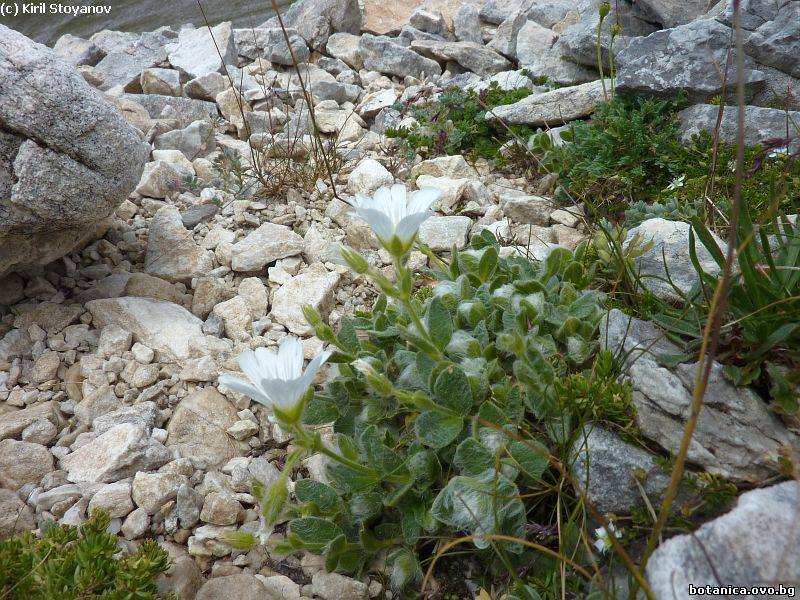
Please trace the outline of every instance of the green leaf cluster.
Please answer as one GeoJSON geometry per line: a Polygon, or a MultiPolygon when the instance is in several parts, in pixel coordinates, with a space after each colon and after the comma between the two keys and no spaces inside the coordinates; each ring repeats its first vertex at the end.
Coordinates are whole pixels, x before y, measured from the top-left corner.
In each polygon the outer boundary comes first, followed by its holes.
{"type": "Polygon", "coordinates": [[[100,512],[94,512],[91,518],[79,527],[60,526],[52,522],[43,525],[40,537],[27,533],[0,542],[0,597],[10,600],[94,599],[111,600],[144,600],[168,597],[158,594],[155,578],[169,568],[168,553],[153,540],[143,541],[135,554],[121,554],[116,537],[107,533],[109,516],[100,512]]]}
{"type": "Polygon", "coordinates": [[[539,134],[532,142],[532,151],[540,156],[545,171],[559,173],[560,184],[573,196],[585,201],[596,211],[608,217],[620,217],[630,202],[643,199],[652,200],[667,186],[676,171],[675,152],[680,146],[677,141],[678,127],[675,113],[679,103],[674,101],[616,95],[613,99],[597,106],[590,120],[576,122],[559,134],[564,144],[554,144],[547,133],[539,134]]]}
{"type": "Polygon", "coordinates": [[[333,422],[339,454],[352,463],[332,462],[327,466],[327,482],[299,481],[286,539],[279,549],[287,553],[303,549],[325,556],[327,570],[360,571],[379,554],[395,565],[393,585],[398,588],[417,580],[433,540],[472,535],[473,552],[485,552],[507,565],[525,556],[521,543],[495,541],[486,536],[498,534],[525,540],[530,535],[526,526],[532,513],[550,519],[558,494],[552,492],[561,476],[550,467],[555,456],[565,456],[572,439],[586,419],[610,420],[628,426],[631,417],[629,388],[617,380],[619,373],[610,353],[598,352],[597,337],[605,295],[588,287],[593,273],[584,270],[582,252],[556,248],[540,263],[521,256],[501,257],[498,242],[488,231],[474,237],[468,250],[453,251],[450,262],[431,274],[437,281],[429,294],[411,297],[413,312],[421,317],[417,323],[402,304],[380,297],[370,313],[343,319],[337,333],[310,315],[318,336],[338,349],[329,360],[337,364],[338,375],[309,403],[304,419],[309,426],[333,422]]]}

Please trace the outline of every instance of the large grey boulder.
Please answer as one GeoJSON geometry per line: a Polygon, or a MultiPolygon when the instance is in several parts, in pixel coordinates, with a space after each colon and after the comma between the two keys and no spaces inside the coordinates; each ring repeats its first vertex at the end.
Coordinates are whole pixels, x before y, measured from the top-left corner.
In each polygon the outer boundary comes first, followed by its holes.
{"type": "Polygon", "coordinates": [[[520,67],[526,69],[532,77],[546,77],[548,81],[561,85],[573,85],[587,82],[597,79],[597,71],[565,59],[559,49],[555,46],[558,36],[555,32],[541,25],[533,20],[529,20],[521,27],[516,40],[515,55],[520,67]]]}
{"type": "Polygon", "coordinates": [[[212,28],[202,27],[195,29],[184,29],[180,32],[177,43],[169,47],[168,57],[172,66],[188,74],[192,79],[215,72],[223,72],[226,64],[235,64],[237,55],[232,27],[230,22],[224,22],[212,28]]]}
{"type": "Polygon", "coordinates": [[[454,61],[467,70],[475,73],[483,77],[488,77],[494,74],[511,69],[512,65],[507,59],[490,48],[483,45],[471,42],[447,42],[419,40],[411,43],[412,49],[426,56],[442,61],[454,61]]]}
{"type": "MultiPolygon", "coordinates": [[[[323,51],[330,35],[337,32],[357,34],[361,32],[362,18],[358,0],[298,0],[282,13],[284,27],[296,29],[298,33],[306,42],[310,48],[319,51],[323,51]]],[[[276,16],[260,26],[265,27],[279,28],[279,22],[276,16]]]]}
{"type": "MultiPolygon", "coordinates": [[[[780,147],[788,147],[789,152],[796,152],[800,147],[800,134],[795,127],[800,121],[800,111],[786,111],[778,109],[752,106],[745,106],[744,143],[749,146],[780,138],[792,138],[791,142],[780,147]]],[[[738,108],[730,105],[722,107],[717,105],[699,104],[686,108],[678,113],[681,132],[681,140],[685,143],[689,143],[694,135],[704,130],[714,134],[720,110],[724,111],[719,125],[719,138],[730,143],[736,143],[738,130],[737,118],[738,108]]]]}
{"type": "Polygon", "coordinates": [[[148,151],[136,132],[97,91],[92,89],[75,70],[55,55],[53,51],[0,24],[0,275],[14,268],[51,262],[92,237],[97,225],[114,211],[138,182],[148,151]]]}
{"type": "Polygon", "coordinates": [[[105,55],[96,65],[92,73],[101,79],[99,87],[102,90],[121,89],[126,92],[141,93],[140,77],[143,70],[160,65],[167,60],[166,46],[174,41],[177,34],[168,28],[163,28],[153,32],[145,32],[138,36],[119,32],[101,32],[90,39],[105,55]]]}
{"type": "Polygon", "coordinates": [[[69,34],[65,34],[59,38],[53,46],[54,52],[60,56],[66,62],[75,66],[87,65],[92,66],[96,65],[106,54],[92,41],[69,34]]]}
{"type": "Polygon", "coordinates": [[[394,42],[391,38],[366,34],[361,36],[358,48],[363,60],[364,68],[399,77],[411,76],[420,79],[441,74],[441,66],[435,61],[425,57],[412,50],[394,42]]]}
{"type": "Polygon", "coordinates": [[[480,19],[489,23],[499,25],[509,17],[514,12],[518,10],[526,11],[534,4],[533,0],[490,0],[484,4],[479,13],[480,19]]]}
{"type": "Polygon", "coordinates": [[[133,339],[160,353],[162,360],[183,360],[193,357],[201,357],[219,350],[221,346],[212,344],[212,339],[202,335],[202,321],[182,307],[170,302],[141,297],[120,297],[92,300],[86,304],[87,309],[91,312],[94,324],[99,327],[114,325],[132,333],[133,339]]]}
{"type": "MultiPolygon", "coordinates": [[[[742,2],[742,25],[745,37],[744,46],[746,53],[751,56],[760,64],[772,67],[796,78],[800,78],[800,9],[800,3],[792,0],[766,1],[765,0],[742,2]]],[[[729,1],[718,20],[730,27],[733,23],[733,4],[729,1]]]]}
{"type": "Polygon", "coordinates": [[[310,55],[309,49],[305,41],[296,29],[290,28],[286,30],[291,48],[291,53],[282,29],[278,28],[261,27],[237,29],[233,31],[238,54],[250,60],[264,59],[277,64],[292,65],[292,52],[298,64],[308,62],[310,55]]]}
{"type": "Polygon", "coordinates": [[[638,0],[635,4],[635,9],[643,19],[656,23],[662,28],[670,28],[688,23],[695,20],[706,13],[716,5],[720,0],[638,0]]]}
{"type": "MultiPolygon", "coordinates": [[[[726,88],[729,93],[735,88],[738,75],[734,60],[726,70],[733,31],[725,25],[713,19],[704,19],[681,26],[656,32],[648,36],[634,39],[617,56],[617,90],[621,92],[637,92],[667,96],[675,96],[682,91],[686,92],[689,100],[696,102],[706,102],[726,88]]],[[[765,77],[751,57],[746,57],[744,78],[746,94],[751,98],[765,83],[765,77]]]]}
{"type": "MultiPolygon", "coordinates": [[[[792,586],[800,579],[800,529],[798,523],[798,484],[795,480],[743,493],[732,511],[703,525],[693,533],[674,537],[661,544],[652,555],[647,566],[646,575],[657,600],[689,599],[689,584],[698,588],[726,586],[792,586]]],[[[712,597],[724,597],[716,594],[706,594],[712,597]]],[[[787,597],[777,594],[769,597],[787,597]]]]}
{"type": "MultiPolygon", "coordinates": [[[[626,46],[632,38],[648,35],[658,29],[655,25],[639,17],[630,3],[625,0],[611,3],[611,11],[605,18],[601,29],[600,44],[605,73],[609,73],[611,56],[626,46]],[[622,30],[611,45],[611,28],[618,23],[622,30]]],[[[594,69],[598,69],[597,48],[598,41],[597,35],[600,18],[598,8],[601,0],[592,0],[581,9],[578,21],[564,30],[555,47],[562,55],[575,62],[594,69]]]]}
{"type": "Polygon", "coordinates": [[[578,15],[576,11],[588,4],[587,0],[581,0],[577,2],[574,0],[539,0],[531,5],[527,13],[528,19],[533,21],[542,26],[549,28],[555,28],[566,19],[568,15],[573,14],[577,20],[578,15]]]}
{"type": "Polygon", "coordinates": [[[202,119],[194,122],[182,129],[178,129],[167,132],[156,137],[153,142],[155,149],[171,149],[180,150],[190,160],[210,154],[216,149],[216,139],[213,125],[208,120],[202,119]]]}
{"type": "MultiPolygon", "coordinates": [[[[645,221],[629,231],[624,243],[626,247],[638,236],[646,242],[652,242],[652,246],[635,260],[635,266],[643,286],[660,298],[675,303],[681,303],[682,296],[688,296],[699,282],[699,276],[690,258],[690,235],[691,225],[685,222],[654,218],[645,221]]],[[[712,275],[719,273],[720,268],[704,245],[696,238],[696,249],[698,261],[705,272],[712,275]]],[[[724,254],[726,246],[722,240],[714,236],[719,247],[724,254]]]]}
{"type": "Polygon", "coordinates": [[[24,533],[33,529],[36,527],[33,515],[31,511],[25,503],[19,498],[15,492],[7,489],[0,489],[0,541],[4,540],[15,535],[24,533]]]}
{"type": "Polygon", "coordinates": [[[184,227],[181,214],[175,206],[167,205],[159,209],[152,218],[148,233],[148,240],[144,266],[146,272],[172,282],[180,281],[188,283],[195,277],[200,277],[213,269],[212,253],[200,247],[194,240],[190,232],[184,227]]]}
{"type": "MultiPolygon", "coordinates": [[[[751,388],[735,386],[725,379],[721,363],[712,364],[710,377],[697,425],[687,456],[689,462],[715,474],[741,481],[761,480],[774,474],[782,447],[797,451],[800,447],[800,439],[786,428],[777,416],[770,412],[765,401],[751,388]]],[[[636,410],[636,423],[641,433],[671,453],[677,454],[690,409],[697,363],[683,363],[673,371],[659,364],[657,356],[681,354],[682,349],[665,338],[665,334],[651,322],[639,320],[613,308],[600,324],[601,346],[625,358],[625,368],[632,385],[632,400],[636,410]]]]}
{"type": "Polygon", "coordinates": [[[510,14],[500,25],[497,29],[493,38],[487,45],[487,47],[508,58],[514,58],[516,54],[517,40],[520,30],[527,21],[527,16],[524,11],[519,10],[510,14]]]}
{"type": "Polygon", "coordinates": [[[598,424],[593,424],[586,427],[586,431],[575,440],[571,451],[572,461],[572,473],[587,495],[589,499],[601,513],[611,513],[622,514],[627,513],[631,507],[643,505],[646,497],[651,503],[655,503],[667,487],[670,476],[657,464],[653,455],[645,449],[622,440],[614,431],[598,424]]]}
{"type": "Polygon", "coordinates": [[[308,304],[326,320],[334,305],[335,299],[334,293],[341,277],[335,272],[328,272],[321,263],[314,263],[305,271],[287,281],[273,294],[271,314],[272,320],[284,326],[291,332],[297,335],[306,336],[314,334],[314,328],[307,323],[301,304],[296,301],[302,297],[304,304],[308,304]]]}
{"type": "Polygon", "coordinates": [[[238,600],[263,600],[271,595],[266,595],[266,589],[258,578],[251,574],[239,573],[232,575],[228,575],[211,579],[206,582],[197,593],[196,600],[226,600],[234,598],[238,600]]]}
{"type": "Polygon", "coordinates": [[[210,121],[218,117],[219,113],[216,103],[193,98],[175,97],[156,94],[123,95],[124,100],[131,100],[141,105],[147,112],[151,119],[159,119],[167,115],[170,119],[176,119],[179,127],[187,127],[194,122],[200,120],[210,121]]]}
{"type": "MultiPolygon", "coordinates": [[[[733,39],[733,0],[727,0],[724,5],[720,4],[697,20],[660,31],[646,37],[630,40],[617,56],[619,90],[671,96],[685,89],[692,102],[707,102],[726,88],[732,95],[737,79],[736,62],[730,58],[733,39]]],[[[800,86],[800,69],[797,58],[800,53],[800,3],[793,1],[754,1],[741,3],[741,17],[744,41],[746,94],[750,103],[760,106],[772,106],[778,103],[791,109],[800,109],[800,100],[794,91],[800,86]]],[[[663,9],[672,3],[667,0],[646,0],[636,4],[637,10],[645,10],[649,6],[659,6],[663,9]]],[[[692,2],[675,3],[679,12],[692,2]]]]}
{"type": "Polygon", "coordinates": [[[198,389],[181,400],[177,406],[167,428],[168,434],[166,445],[177,452],[182,457],[189,458],[195,465],[205,468],[222,465],[237,456],[245,455],[249,446],[244,442],[240,442],[232,438],[226,431],[239,420],[236,407],[213,387],[198,389]]]}
{"type": "Polygon", "coordinates": [[[145,471],[161,467],[171,459],[171,454],[167,448],[150,436],[145,428],[138,424],[120,423],[64,457],[59,465],[67,472],[67,480],[73,482],[95,482],[110,483],[132,476],[139,471],[145,471]]]}
{"type": "Polygon", "coordinates": [[[477,8],[468,4],[462,4],[453,17],[453,27],[455,36],[458,41],[465,41],[469,42],[482,43],[482,35],[480,27],[480,23],[479,12],[477,8]]]}
{"type": "MultiPolygon", "coordinates": [[[[526,124],[536,127],[561,125],[567,122],[587,116],[593,112],[595,107],[605,98],[601,81],[597,80],[579,85],[555,89],[541,94],[532,94],[515,103],[496,107],[486,114],[486,120],[490,121],[499,119],[512,124],[526,124]]],[[[606,89],[610,89],[610,82],[606,82],[606,89]]]]}

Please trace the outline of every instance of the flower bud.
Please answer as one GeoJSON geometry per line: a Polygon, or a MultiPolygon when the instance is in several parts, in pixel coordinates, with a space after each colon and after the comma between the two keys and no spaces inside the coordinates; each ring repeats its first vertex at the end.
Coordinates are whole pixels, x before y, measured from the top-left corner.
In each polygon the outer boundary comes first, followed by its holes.
{"type": "Polygon", "coordinates": [[[369,265],[364,257],[359,253],[350,248],[344,247],[340,247],[340,254],[348,266],[354,271],[359,274],[365,274],[369,269],[369,265]]]}
{"type": "Polygon", "coordinates": [[[609,2],[605,1],[606,2],[602,2],[599,6],[599,11],[600,19],[603,20],[610,12],[611,7],[609,2]]]}
{"type": "Polygon", "coordinates": [[[265,489],[261,502],[262,531],[271,531],[280,518],[287,500],[288,496],[286,481],[286,473],[284,472],[274,483],[265,489]]]}

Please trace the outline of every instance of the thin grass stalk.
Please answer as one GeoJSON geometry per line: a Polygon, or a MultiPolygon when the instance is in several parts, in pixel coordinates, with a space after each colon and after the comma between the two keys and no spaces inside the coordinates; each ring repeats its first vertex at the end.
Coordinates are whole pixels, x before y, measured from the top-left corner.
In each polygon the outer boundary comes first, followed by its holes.
{"type": "MultiPolygon", "coordinates": [[[[500,534],[487,534],[479,537],[491,541],[504,541],[523,545],[553,557],[568,564],[588,580],[592,580],[592,574],[573,560],[566,556],[542,545],[522,539],[516,538],[512,536],[500,534]]],[[[442,546],[433,557],[424,577],[420,591],[420,594],[424,594],[436,563],[440,557],[451,548],[460,544],[473,541],[476,536],[464,536],[450,541],[442,546]]]]}
{"type": "Polygon", "coordinates": [[[311,95],[306,86],[300,71],[298,62],[292,46],[279,9],[276,0],[271,0],[272,8],[276,15],[286,44],[289,51],[294,69],[298,77],[303,94],[307,104],[314,131],[314,135],[317,146],[317,151],[322,157],[330,182],[333,195],[336,199],[340,199],[337,193],[332,170],[327,153],[324,148],[317,123],[311,95]]]}
{"type": "Polygon", "coordinates": [[[708,178],[704,192],[704,202],[706,205],[706,218],[711,212],[709,208],[717,209],[713,204],[713,200],[715,188],[720,134],[727,94],[728,75],[730,66],[732,61],[732,52],[727,52],[725,68],[723,72],[720,105],[717,114],[712,140],[712,161],[710,166],[708,178]]]}
{"type": "MultiPolygon", "coordinates": [[[[738,109],[737,120],[737,136],[736,169],[734,189],[734,199],[725,260],[722,277],[715,289],[710,308],[711,318],[707,320],[704,330],[703,338],[698,360],[690,414],[685,427],[679,450],[671,474],[670,482],[665,494],[657,521],[649,538],[641,562],[641,570],[645,569],[648,561],[666,524],[684,472],[687,454],[697,423],[718,346],[723,316],[727,303],[736,243],[736,237],[742,198],[741,194],[744,162],[744,127],[745,107],[744,84],[744,57],[741,27],[741,0],[733,0],[737,72],[737,83],[736,96],[738,109]]],[[[636,586],[631,589],[631,598],[635,598],[636,586]]]]}
{"type": "Polygon", "coordinates": [[[617,553],[648,599],[654,598],[651,588],[630,556],[609,526],[608,522],[591,501],[586,493],[560,461],[551,454],[543,451],[535,444],[531,443],[529,439],[523,437],[511,431],[502,428],[496,424],[476,416],[474,420],[483,426],[503,434],[513,440],[523,443],[530,449],[543,458],[556,470],[563,479],[567,481],[582,501],[591,515],[603,528],[607,533],[613,549],[617,553]]]}
{"type": "MultiPolygon", "coordinates": [[[[195,0],[200,11],[204,22],[208,30],[216,51],[221,63],[225,68],[225,74],[234,93],[243,123],[247,137],[250,138],[250,129],[245,115],[243,94],[237,88],[225,64],[224,58],[213,33],[212,28],[202,5],[201,0],[195,0]]],[[[252,144],[247,144],[250,151],[252,164],[259,179],[263,179],[259,170],[257,158],[252,144]]]]}

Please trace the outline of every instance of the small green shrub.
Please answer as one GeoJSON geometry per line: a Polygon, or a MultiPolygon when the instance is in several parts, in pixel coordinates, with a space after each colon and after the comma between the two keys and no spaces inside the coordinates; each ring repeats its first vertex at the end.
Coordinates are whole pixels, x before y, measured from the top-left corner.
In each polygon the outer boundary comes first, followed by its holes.
{"type": "Polygon", "coordinates": [[[590,120],[576,123],[560,135],[567,143],[560,146],[553,145],[546,133],[535,138],[533,151],[540,155],[544,167],[549,171],[558,172],[563,187],[603,215],[619,218],[629,202],[641,199],[653,199],[669,183],[675,170],[671,153],[674,149],[678,129],[675,114],[678,103],[674,101],[636,98],[630,99],[617,95],[613,100],[599,104],[590,120]]]}
{"type": "MultiPolygon", "coordinates": [[[[531,90],[524,88],[505,91],[493,82],[489,88],[478,93],[454,87],[444,90],[436,101],[430,100],[408,106],[401,105],[397,108],[404,114],[412,116],[420,124],[413,128],[391,128],[386,131],[387,137],[402,140],[412,154],[419,153],[425,157],[461,154],[492,159],[498,158],[498,149],[513,136],[505,126],[484,120],[485,112],[499,106],[514,103],[529,95],[531,90]]],[[[511,125],[510,130],[525,139],[534,132],[530,127],[511,125]]]]}
{"type": "MultiPolygon", "coordinates": [[[[353,461],[353,467],[333,462],[327,467],[328,484],[309,480],[298,482],[286,540],[277,550],[291,552],[303,549],[325,556],[327,570],[360,571],[382,552],[394,566],[394,588],[418,582],[425,561],[433,549],[432,540],[445,541],[465,534],[474,536],[472,548],[505,573],[517,563],[549,564],[517,543],[492,541],[482,536],[499,533],[524,540],[532,537],[525,523],[550,521],[553,511],[562,510],[569,527],[578,528],[575,498],[558,501],[561,475],[550,467],[549,458],[565,461],[573,438],[587,420],[607,420],[632,429],[630,386],[617,381],[619,370],[610,352],[597,352],[597,327],[603,312],[603,295],[587,287],[590,279],[578,256],[563,248],[554,250],[541,264],[520,257],[500,258],[498,242],[486,231],[473,239],[471,248],[454,254],[448,267],[438,275],[432,296],[411,299],[414,312],[424,316],[418,326],[401,304],[379,299],[371,313],[343,320],[338,335],[311,314],[318,336],[339,349],[328,361],[338,363],[338,376],[310,401],[305,413],[306,426],[333,422],[339,453],[353,461]]],[[[565,541],[572,556],[578,536],[565,541]]]]}
{"type": "Polygon", "coordinates": [[[157,593],[155,578],[169,568],[168,553],[154,541],[144,541],[135,554],[118,556],[120,552],[116,538],[106,532],[110,519],[106,514],[95,512],[89,520],[79,527],[60,526],[52,522],[42,528],[41,538],[29,533],[0,542],[0,598],[11,600],[60,600],[85,599],[122,600],[167,598],[157,593]]]}
{"type": "MultiPolygon", "coordinates": [[[[714,156],[713,141],[710,133],[704,131],[694,137],[690,146],[675,145],[671,153],[675,171],[682,174],[671,186],[660,193],[662,198],[672,198],[680,206],[694,206],[699,214],[711,222],[724,223],[730,212],[735,181],[735,145],[722,141],[718,143],[716,160],[714,156]]],[[[800,204],[800,160],[781,153],[771,153],[756,145],[745,150],[744,170],[746,174],[742,182],[742,198],[753,214],[761,214],[768,210],[777,211],[796,212],[800,204]]],[[[681,216],[692,216],[685,212],[681,216]]]]}
{"type": "MultiPolygon", "coordinates": [[[[734,168],[736,145],[720,141],[715,149],[711,133],[704,131],[695,136],[689,146],[681,143],[675,114],[682,102],[616,96],[613,100],[599,104],[591,119],[574,124],[560,135],[566,143],[557,147],[547,134],[538,134],[532,138],[531,151],[538,156],[543,171],[557,172],[563,189],[571,196],[585,202],[594,212],[618,222],[624,216],[627,227],[631,227],[648,218],[659,217],[685,220],[697,215],[712,223],[723,223],[730,211],[735,179],[734,168]]],[[[800,159],[754,146],[746,149],[742,196],[752,211],[761,212],[767,209],[795,212],[800,202],[800,159]]]]}

